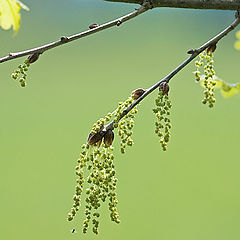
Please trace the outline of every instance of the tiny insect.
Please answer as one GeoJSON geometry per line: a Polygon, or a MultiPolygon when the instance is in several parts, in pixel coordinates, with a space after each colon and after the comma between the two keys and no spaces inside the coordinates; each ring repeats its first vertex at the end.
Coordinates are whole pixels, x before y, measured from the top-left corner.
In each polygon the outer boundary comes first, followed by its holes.
{"type": "Polygon", "coordinates": [[[75,233],[76,231],[77,230],[73,229],[72,228],[71,233],[75,233]]]}

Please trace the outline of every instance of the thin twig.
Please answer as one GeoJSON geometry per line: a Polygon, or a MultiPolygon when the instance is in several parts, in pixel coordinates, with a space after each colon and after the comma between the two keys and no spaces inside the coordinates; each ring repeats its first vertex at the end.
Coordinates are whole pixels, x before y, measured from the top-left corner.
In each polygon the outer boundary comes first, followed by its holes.
{"type": "Polygon", "coordinates": [[[56,47],[70,42],[90,35],[96,33],[114,26],[118,26],[124,22],[134,18],[139,15],[143,13],[151,8],[151,5],[149,1],[145,0],[141,7],[130,13],[114,20],[98,26],[89,30],[80,33],[67,37],[61,37],[60,40],[38,47],[32,49],[26,50],[20,52],[10,53],[7,56],[0,58],[0,63],[1,63],[14,59],[29,55],[36,53],[41,54],[46,51],[56,47]]]}
{"type": "MultiPolygon", "coordinates": [[[[124,117],[126,115],[136,106],[152,92],[159,87],[159,85],[163,82],[170,82],[171,79],[182,69],[186,66],[195,58],[202,52],[209,47],[216,44],[220,40],[230,32],[235,29],[236,26],[240,24],[240,15],[239,11],[237,11],[235,20],[228,27],[198,48],[193,50],[193,49],[187,52],[191,52],[191,56],[184,61],[176,68],[166,76],[162,79],[146,90],[144,94],[141,96],[126,109],[123,112],[120,118],[120,119],[124,117]]],[[[103,129],[103,133],[109,129],[113,130],[114,121],[112,121],[103,129]]]]}

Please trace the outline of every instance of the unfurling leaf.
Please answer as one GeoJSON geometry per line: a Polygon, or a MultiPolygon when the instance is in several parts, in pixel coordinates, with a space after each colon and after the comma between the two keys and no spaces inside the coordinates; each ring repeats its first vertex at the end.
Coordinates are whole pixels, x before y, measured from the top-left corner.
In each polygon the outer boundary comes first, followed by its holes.
{"type": "Polygon", "coordinates": [[[5,30],[9,30],[12,26],[15,34],[18,32],[20,25],[20,9],[30,10],[29,9],[29,8],[19,1],[17,0],[0,0],[0,27],[1,27],[5,30]]]}
{"type": "Polygon", "coordinates": [[[239,93],[240,93],[240,84],[229,84],[223,83],[221,91],[222,95],[226,98],[229,98],[239,93]]]}

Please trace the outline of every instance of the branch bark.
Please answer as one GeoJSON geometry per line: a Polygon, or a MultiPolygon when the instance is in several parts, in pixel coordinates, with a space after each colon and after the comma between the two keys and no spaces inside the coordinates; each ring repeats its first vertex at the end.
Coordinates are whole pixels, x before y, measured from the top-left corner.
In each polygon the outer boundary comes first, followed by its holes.
{"type": "MultiPolygon", "coordinates": [[[[210,9],[231,10],[236,10],[240,9],[240,0],[149,0],[151,3],[153,7],[166,7],[183,8],[204,9],[210,9]]],[[[118,2],[133,3],[138,4],[142,4],[143,0],[106,0],[104,1],[118,2]]]]}

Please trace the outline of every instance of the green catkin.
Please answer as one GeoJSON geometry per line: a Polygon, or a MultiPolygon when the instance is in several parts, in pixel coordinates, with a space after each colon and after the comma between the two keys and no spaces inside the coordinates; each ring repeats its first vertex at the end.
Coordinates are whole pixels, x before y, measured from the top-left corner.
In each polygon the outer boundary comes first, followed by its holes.
{"type": "Polygon", "coordinates": [[[27,61],[29,60],[25,60],[23,64],[19,65],[17,69],[11,74],[11,77],[15,80],[19,79],[18,80],[20,84],[22,86],[20,87],[25,87],[26,85],[27,72],[30,65],[31,64],[27,61]]]}
{"type": "Polygon", "coordinates": [[[134,124],[134,120],[135,116],[138,111],[135,106],[127,115],[126,115],[121,119],[120,120],[122,112],[122,111],[128,108],[133,102],[134,101],[132,97],[129,97],[124,103],[120,102],[118,107],[114,112],[115,117],[114,120],[114,127],[118,128],[118,135],[119,135],[121,139],[120,148],[121,153],[125,153],[127,145],[128,146],[132,146],[134,143],[131,137],[133,133],[132,128],[133,130],[134,124]]]}
{"type": "Polygon", "coordinates": [[[155,123],[155,133],[159,136],[161,145],[164,152],[165,151],[167,150],[167,143],[169,142],[170,136],[171,122],[169,117],[170,115],[171,102],[169,99],[168,95],[164,95],[162,90],[161,89],[158,93],[158,96],[156,100],[155,99],[156,107],[153,111],[155,114],[157,119],[155,123]]]}
{"type": "Polygon", "coordinates": [[[82,147],[83,151],[82,151],[78,160],[78,165],[76,168],[76,174],[78,177],[77,182],[76,191],[73,197],[74,204],[68,216],[68,220],[72,221],[80,207],[81,195],[83,191],[83,185],[86,181],[87,188],[86,188],[85,211],[85,219],[83,222],[83,233],[86,233],[90,224],[92,224],[92,231],[96,234],[98,234],[99,220],[100,214],[98,210],[101,205],[101,202],[105,202],[107,198],[109,202],[110,217],[113,222],[120,223],[119,216],[116,206],[118,202],[116,192],[116,188],[117,178],[115,177],[113,147],[106,147],[104,144],[100,147],[95,146],[91,147],[87,144],[83,144],[82,147]],[[83,171],[85,168],[88,173],[85,181],[83,171]]]}
{"type": "MultiPolygon", "coordinates": [[[[104,143],[102,143],[102,139],[95,141],[93,145],[83,144],[79,159],[77,160],[78,164],[76,167],[77,184],[73,198],[73,205],[68,216],[69,221],[73,220],[81,204],[81,197],[85,188],[86,197],[85,200],[85,219],[83,223],[82,233],[86,233],[90,225],[92,226],[92,231],[96,234],[98,234],[99,222],[100,215],[99,210],[101,203],[108,201],[108,206],[110,213],[110,219],[116,223],[120,223],[119,216],[117,209],[117,205],[118,203],[116,189],[117,182],[116,173],[114,165],[114,159],[113,148],[111,145],[114,136],[113,133],[108,135],[108,140],[105,133],[104,138],[104,143]]],[[[134,108],[125,116],[121,120],[122,112],[132,104],[133,100],[131,97],[124,102],[119,103],[117,109],[111,113],[108,113],[105,117],[98,120],[93,126],[90,135],[93,136],[98,133],[111,118],[114,117],[114,127],[119,127],[121,142],[121,152],[125,151],[126,145],[131,146],[133,145],[133,140],[131,139],[132,131],[134,124],[133,120],[138,110],[134,108]]]]}
{"type": "Polygon", "coordinates": [[[205,89],[204,92],[204,98],[202,101],[203,104],[207,104],[208,102],[208,105],[211,109],[216,101],[216,100],[214,96],[214,91],[216,83],[214,80],[215,73],[213,63],[214,65],[213,54],[211,51],[203,51],[199,56],[199,61],[196,61],[195,64],[196,68],[197,66],[197,71],[194,72],[195,78],[198,83],[201,79],[201,74],[200,70],[203,66],[204,72],[204,77],[203,84],[205,89]]]}

